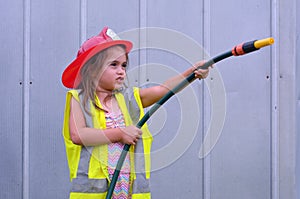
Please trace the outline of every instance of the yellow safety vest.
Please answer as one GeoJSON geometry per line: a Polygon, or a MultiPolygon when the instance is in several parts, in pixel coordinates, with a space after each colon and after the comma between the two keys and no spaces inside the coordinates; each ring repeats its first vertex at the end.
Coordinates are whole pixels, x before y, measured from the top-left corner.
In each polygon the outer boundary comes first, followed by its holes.
{"type": "MultiPolygon", "coordinates": [[[[70,199],[104,199],[106,195],[110,181],[107,168],[108,154],[108,149],[107,145],[101,145],[93,147],[87,147],[74,144],[70,137],[69,125],[70,113],[70,106],[71,98],[74,97],[79,102],[81,101],[77,90],[71,90],[67,92],[64,116],[63,132],[70,175],[70,179],[72,182],[72,186],[70,194],[70,199]]],[[[141,129],[143,133],[142,137],[135,146],[131,146],[129,152],[130,156],[131,172],[130,178],[132,199],[150,199],[151,197],[149,184],[150,176],[150,153],[152,141],[152,136],[148,129],[147,124],[145,124],[141,129]]],[[[123,94],[119,92],[115,94],[119,106],[123,114],[126,126],[131,125],[142,118],[144,114],[144,112],[139,94],[139,88],[134,87],[131,93],[123,94]]],[[[99,129],[106,129],[105,113],[101,110],[97,109],[90,103],[90,111],[92,116],[90,116],[84,111],[87,126],[99,129]]],[[[103,107],[96,95],[96,102],[99,107],[103,107]]]]}

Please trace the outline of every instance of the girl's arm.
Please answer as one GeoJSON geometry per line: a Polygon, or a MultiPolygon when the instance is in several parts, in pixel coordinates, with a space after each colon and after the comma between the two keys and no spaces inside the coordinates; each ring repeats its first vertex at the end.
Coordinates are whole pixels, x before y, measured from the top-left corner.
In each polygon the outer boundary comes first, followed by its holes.
{"type": "Polygon", "coordinates": [[[205,62],[201,61],[196,63],[191,67],[185,71],[181,74],[171,78],[167,80],[161,85],[140,89],[140,95],[143,106],[143,107],[147,107],[150,106],[156,102],[164,96],[165,94],[176,86],[193,72],[195,73],[195,77],[200,79],[205,78],[207,77],[209,70],[210,69],[201,70],[203,69],[195,70],[196,66],[200,66],[205,62]]]}
{"type": "Polygon", "coordinates": [[[69,123],[70,135],[71,139],[74,144],[89,146],[94,146],[103,144],[107,144],[115,142],[121,142],[125,144],[132,144],[134,145],[139,138],[142,133],[140,129],[134,126],[130,126],[123,128],[115,128],[102,130],[100,129],[90,128],[86,126],[85,118],[79,103],[73,96],[71,100],[70,117],[69,123]]]}

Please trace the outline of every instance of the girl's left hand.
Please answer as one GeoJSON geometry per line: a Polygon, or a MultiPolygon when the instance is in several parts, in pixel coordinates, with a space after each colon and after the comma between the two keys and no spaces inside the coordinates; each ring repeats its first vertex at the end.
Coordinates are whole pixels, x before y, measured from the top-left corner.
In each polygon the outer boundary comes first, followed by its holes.
{"type": "Polygon", "coordinates": [[[209,73],[209,69],[199,69],[194,71],[195,75],[196,78],[203,79],[207,77],[209,73]]]}
{"type": "Polygon", "coordinates": [[[194,70],[195,76],[196,78],[203,79],[207,77],[209,73],[210,68],[214,67],[212,66],[211,66],[207,69],[199,69],[196,68],[204,64],[205,62],[206,61],[201,61],[199,62],[198,62],[195,64],[193,66],[194,69],[196,69],[198,70],[194,70]]]}

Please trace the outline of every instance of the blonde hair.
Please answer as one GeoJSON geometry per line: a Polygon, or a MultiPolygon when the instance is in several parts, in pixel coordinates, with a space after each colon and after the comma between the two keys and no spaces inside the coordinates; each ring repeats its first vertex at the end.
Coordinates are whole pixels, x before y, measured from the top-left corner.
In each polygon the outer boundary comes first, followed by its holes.
{"type": "MultiPolygon", "coordinates": [[[[81,103],[82,103],[84,110],[89,114],[91,113],[90,112],[88,108],[88,102],[91,101],[93,105],[97,108],[101,108],[96,106],[95,93],[96,89],[98,85],[99,74],[103,68],[104,63],[108,56],[108,50],[117,46],[121,47],[125,50],[126,49],[124,45],[116,45],[99,52],[87,61],[80,70],[81,80],[78,86],[77,87],[80,91],[79,90],[79,95],[83,95],[83,99],[81,103]]],[[[128,53],[126,53],[126,59],[128,62],[128,53]]]]}

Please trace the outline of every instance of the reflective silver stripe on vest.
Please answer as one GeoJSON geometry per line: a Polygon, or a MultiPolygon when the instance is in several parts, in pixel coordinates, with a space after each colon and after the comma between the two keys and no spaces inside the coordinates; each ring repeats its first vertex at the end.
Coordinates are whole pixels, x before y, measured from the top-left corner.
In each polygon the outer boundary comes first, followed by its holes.
{"type": "MultiPolygon", "coordinates": [[[[82,146],[79,163],[78,167],[77,176],[76,178],[72,180],[72,183],[71,192],[90,193],[102,193],[106,192],[108,188],[108,184],[107,179],[89,179],[88,176],[89,165],[92,152],[94,148],[95,147],[88,147],[82,146]]],[[[86,125],[89,127],[93,127],[92,118],[91,116],[86,113],[81,104],[81,107],[85,116],[86,121],[86,125]]],[[[82,99],[82,95],[79,95],[81,103],[83,101],[82,99]]]]}
{"type": "MultiPolygon", "coordinates": [[[[136,178],[133,182],[133,188],[132,190],[133,194],[142,193],[149,193],[150,191],[150,184],[149,179],[146,179],[145,166],[144,151],[143,140],[141,139],[140,138],[135,146],[134,156],[135,162],[135,168],[136,178]]],[[[133,89],[127,89],[123,94],[126,100],[126,104],[130,114],[133,124],[137,124],[139,120],[140,114],[140,110],[134,96],[133,89]]]]}
{"type": "Polygon", "coordinates": [[[136,125],[138,123],[140,115],[140,110],[138,105],[136,101],[134,96],[133,89],[127,89],[121,93],[124,95],[126,105],[130,114],[130,118],[131,118],[133,124],[136,125]]]}
{"type": "Polygon", "coordinates": [[[136,178],[133,182],[133,188],[132,190],[133,194],[136,193],[149,193],[150,191],[150,186],[149,179],[146,179],[145,168],[144,150],[142,138],[141,140],[140,138],[135,146],[135,155],[134,153],[135,161],[135,168],[136,178]]]}

